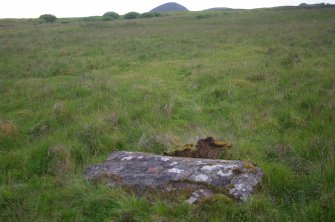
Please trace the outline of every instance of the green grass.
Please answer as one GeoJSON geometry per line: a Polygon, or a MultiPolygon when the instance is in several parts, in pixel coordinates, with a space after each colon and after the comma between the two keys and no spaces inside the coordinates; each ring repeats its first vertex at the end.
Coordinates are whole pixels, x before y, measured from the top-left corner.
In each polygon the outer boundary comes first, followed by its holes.
{"type": "Polygon", "coordinates": [[[0,20],[0,119],[3,123],[0,133],[0,221],[332,221],[335,217],[335,59],[335,9],[274,9],[220,12],[179,13],[157,18],[104,22],[69,19],[67,23],[37,24],[32,20],[0,20]],[[232,159],[253,160],[266,172],[262,189],[245,203],[231,202],[220,196],[195,207],[183,203],[183,197],[176,200],[163,199],[156,195],[149,197],[137,197],[121,190],[88,184],[83,177],[83,172],[87,166],[104,160],[114,150],[128,150],[161,153],[177,141],[182,144],[195,143],[198,137],[207,136],[223,138],[234,144],[232,159]]]}

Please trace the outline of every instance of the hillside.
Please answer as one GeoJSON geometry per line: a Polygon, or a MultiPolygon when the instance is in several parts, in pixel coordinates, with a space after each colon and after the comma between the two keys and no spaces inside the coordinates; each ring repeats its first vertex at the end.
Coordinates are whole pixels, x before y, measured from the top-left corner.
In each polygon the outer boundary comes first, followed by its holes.
{"type": "Polygon", "coordinates": [[[169,2],[171,3],[166,3],[159,6],[151,10],[151,12],[172,12],[183,11],[187,11],[189,10],[185,7],[177,3],[169,2]]]}
{"type": "Polygon", "coordinates": [[[335,47],[334,8],[279,8],[269,9],[170,13],[166,16],[142,19],[106,21],[87,21],[76,19],[59,20],[53,24],[40,24],[32,20],[0,20],[0,221],[142,221],[146,222],[171,221],[333,221],[335,205],[335,111],[335,47]],[[140,197],[121,189],[87,183],[82,174],[87,167],[105,160],[113,151],[124,150],[161,154],[169,148],[190,143],[208,136],[224,139],[233,145],[226,158],[253,162],[265,172],[262,188],[245,203],[237,202],[222,194],[193,206],[185,204],[186,194],[167,196],[154,194],[140,197]]]}

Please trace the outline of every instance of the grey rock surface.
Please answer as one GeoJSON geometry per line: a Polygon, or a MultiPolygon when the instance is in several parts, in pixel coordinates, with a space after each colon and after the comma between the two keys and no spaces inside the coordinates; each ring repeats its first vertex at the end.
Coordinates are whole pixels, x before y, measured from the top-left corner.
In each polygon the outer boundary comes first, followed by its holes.
{"type": "Polygon", "coordinates": [[[180,191],[189,191],[194,192],[202,189],[209,190],[215,193],[220,192],[224,193],[238,200],[246,200],[261,184],[263,173],[259,168],[252,165],[248,162],[247,164],[241,161],[186,158],[156,155],[138,152],[129,152],[122,151],[114,152],[105,162],[89,167],[85,172],[85,177],[92,182],[102,182],[112,186],[118,186],[126,188],[130,188],[137,193],[141,193],[156,190],[165,192],[180,191]]]}

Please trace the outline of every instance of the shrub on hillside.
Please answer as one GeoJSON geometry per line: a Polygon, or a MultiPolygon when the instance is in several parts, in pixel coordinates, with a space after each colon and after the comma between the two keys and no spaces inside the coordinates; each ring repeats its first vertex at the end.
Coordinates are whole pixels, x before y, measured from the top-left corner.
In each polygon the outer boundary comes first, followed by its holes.
{"type": "Polygon", "coordinates": [[[52,23],[56,21],[57,19],[57,17],[51,14],[44,14],[40,16],[39,19],[40,20],[47,23],[52,23]]]}
{"type": "Polygon", "coordinates": [[[148,18],[159,17],[162,15],[160,13],[156,12],[147,12],[142,14],[138,17],[143,18],[148,18]]]}
{"type": "Polygon", "coordinates": [[[140,14],[136,12],[130,12],[124,15],[124,19],[134,19],[138,18],[140,14]]]}
{"type": "Polygon", "coordinates": [[[211,17],[211,15],[209,14],[199,14],[201,15],[197,15],[196,18],[199,19],[205,19],[211,17]]]}
{"type": "Polygon", "coordinates": [[[112,21],[115,20],[111,17],[106,16],[102,16],[102,21],[112,21]]]}
{"type": "Polygon", "coordinates": [[[103,18],[104,20],[109,18],[110,19],[112,20],[117,19],[120,17],[118,13],[114,12],[110,11],[112,12],[105,12],[107,13],[103,14],[103,18]]]}

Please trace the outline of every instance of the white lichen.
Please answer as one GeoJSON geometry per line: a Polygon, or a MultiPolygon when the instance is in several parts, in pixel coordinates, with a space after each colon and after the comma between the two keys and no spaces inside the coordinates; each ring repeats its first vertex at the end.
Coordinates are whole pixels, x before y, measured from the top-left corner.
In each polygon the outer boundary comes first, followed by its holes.
{"type": "Polygon", "coordinates": [[[226,172],[226,173],[221,170],[220,170],[216,173],[219,175],[223,177],[231,176],[232,174],[232,172],[230,171],[226,172]]]}
{"type": "Polygon", "coordinates": [[[202,169],[202,170],[206,170],[211,171],[217,168],[221,168],[224,166],[220,165],[205,165],[207,166],[203,166],[202,169]]]}
{"type": "Polygon", "coordinates": [[[163,157],[162,156],[161,161],[164,161],[165,162],[170,160],[171,159],[167,157],[163,157]]]}
{"type": "Polygon", "coordinates": [[[172,166],[177,165],[179,163],[177,162],[173,162],[168,165],[172,166]]]}
{"type": "Polygon", "coordinates": [[[137,157],[137,159],[142,159],[143,157],[144,156],[141,156],[137,157]]]}
{"type": "Polygon", "coordinates": [[[126,160],[130,160],[134,158],[135,157],[129,156],[127,157],[125,157],[121,159],[122,161],[126,160]]]}
{"type": "Polygon", "coordinates": [[[173,173],[178,173],[178,174],[182,172],[183,172],[183,170],[175,168],[171,168],[173,169],[169,169],[168,172],[173,173]]]}
{"type": "Polygon", "coordinates": [[[194,181],[204,182],[208,181],[208,176],[207,176],[203,174],[198,174],[200,175],[196,175],[194,179],[196,180],[194,181]]]}
{"type": "Polygon", "coordinates": [[[243,186],[242,184],[236,184],[235,187],[236,190],[241,190],[243,186]]]}

